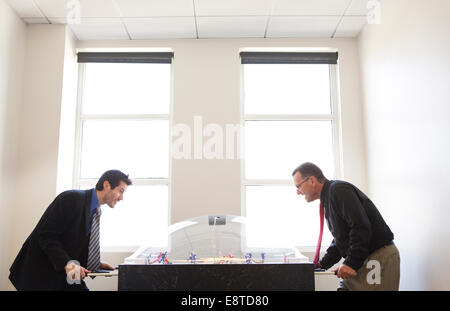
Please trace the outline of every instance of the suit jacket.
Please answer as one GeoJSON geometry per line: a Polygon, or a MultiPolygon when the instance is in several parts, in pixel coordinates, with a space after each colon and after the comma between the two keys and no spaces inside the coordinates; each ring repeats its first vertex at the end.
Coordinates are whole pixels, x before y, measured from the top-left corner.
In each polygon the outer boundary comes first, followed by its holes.
{"type": "Polygon", "coordinates": [[[324,257],[320,261],[322,268],[328,269],[336,263],[343,257],[345,258],[343,263],[357,271],[372,252],[392,242],[394,235],[386,223],[378,210],[372,201],[360,190],[355,186],[348,182],[336,180],[331,180],[324,183],[321,194],[320,199],[324,206],[327,224],[334,238],[324,257]]]}
{"type": "Polygon", "coordinates": [[[25,242],[10,269],[10,274],[9,278],[17,290],[65,290],[85,288],[84,280],[81,285],[69,285],[66,279],[65,266],[71,260],[77,260],[82,267],[86,267],[89,241],[88,230],[90,226],[90,208],[92,196],[92,189],[88,190],[74,190],[66,191],[57,196],[47,209],[30,235],[25,242]]]}

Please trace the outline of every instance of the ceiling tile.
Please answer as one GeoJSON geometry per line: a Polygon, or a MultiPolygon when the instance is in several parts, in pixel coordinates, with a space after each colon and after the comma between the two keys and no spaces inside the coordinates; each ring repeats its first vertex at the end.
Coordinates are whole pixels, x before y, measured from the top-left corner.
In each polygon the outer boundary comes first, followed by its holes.
{"type": "Polygon", "coordinates": [[[41,18],[43,17],[38,8],[37,8],[32,0],[7,0],[7,2],[10,6],[17,14],[19,16],[25,18],[29,17],[36,18],[41,18]]]}
{"type": "Polygon", "coordinates": [[[366,23],[366,16],[344,16],[340,24],[339,25],[335,34],[335,37],[354,37],[358,36],[358,35],[363,28],[366,23]]]}
{"type": "Polygon", "coordinates": [[[337,15],[343,15],[345,11],[351,2],[351,0],[301,0],[303,1],[295,0],[277,0],[275,3],[274,9],[272,14],[275,15],[337,15]]]}
{"type": "Polygon", "coordinates": [[[269,22],[267,34],[267,37],[295,37],[299,38],[308,37],[331,37],[334,32],[341,17],[339,16],[301,16],[287,17],[272,16],[269,22]]]}
{"type": "Polygon", "coordinates": [[[81,18],[79,19],[73,19],[62,17],[49,17],[48,20],[49,20],[51,24],[74,24],[81,23],[81,18]]]}
{"type": "Polygon", "coordinates": [[[124,22],[130,35],[133,40],[148,39],[167,39],[190,38],[196,38],[195,21],[194,17],[157,17],[155,18],[125,18],[124,22]]]}
{"type": "MultiPolygon", "coordinates": [[[[353,0],[351,4],[345,14],[346,15],[367,15],[367,14],[369,10],[368,5],[369,1],[374,4],[375,4],[379,1],[373,0],[353,0]]],[[[373,5],[371,4],[370,8],[373,8],[373,5]]]]}
{"type": "Polygon", "coordinates": [[[47,17],[66,17],[70,15],[75,16],[77,7],[70,4],[74,4],[79,3],[79,6],[81,17],[87,17],[91,18],[98,17],[120,17],[120,12],[113,0],[75,0],[71,1],[57,0],[34,0],[36,3],[47,17]]]}
{"type": "Polygon", "coordinates": [[[198,34],[199,38],[222,38],[251,37],[264,37],[265,30],[267,19],[267,17],[255,16],[249,16],[247,17],[197,17],[198,34]]]}
{"type": "Polygon", "coordinates": [[[195,6],[196,16],[209,16],[252,15],[269,15],[271,10],[272,0],[229,0],[225,1],[221,0],[195,0],[195,6]]]}
{"type": "Polygon", "coordinates": [[[46,18],[40,17],[32,17],[28,18],[23,18],[23,21],[27,24],[49,24],[49,22],[46,18]]]}
{"type": "Polygon", "coordinates": [[[125,17],[162,17],[166,16],[189,17],[194,17],[193,1],[191,0],[125,0],[115,0],[124,18],[125,17]]]}
{"type": "Polygon", "coordinates": [[[94,18],[82,18],[80,24],[71,24],[70,27],[75,35],[80,40],[125,40],[129,39],[128,35],[122,22],[120,18],[104,18],[100,19],[94,18]]]}

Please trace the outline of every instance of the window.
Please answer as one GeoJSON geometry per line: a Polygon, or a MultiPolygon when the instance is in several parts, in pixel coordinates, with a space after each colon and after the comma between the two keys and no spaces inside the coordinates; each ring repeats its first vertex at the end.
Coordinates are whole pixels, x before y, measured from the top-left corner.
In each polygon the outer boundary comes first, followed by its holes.
{"type": "Polygon", "coordinates": [[[172,53],[78,53],[79,81],[75,154],[73,182],[75,188],[86,189],[93,188],[103,172],[110,169],[118,169],[129,175],[133,182],[124,195],[124,200],[116,205],[114,209],[107,207],[102,208],[101,231],[101,242],[102,250],[133,250],[137,247],[149,243],[160,246],[167,246],[167,235],[170,182],[170,164],[169,159],[170,149],[170,131],[171,65],[172,53]]]}
{"type": "MultiPolygon", "coordinates": [[[[247,244],[252,247],[315,246],[319,235],[319,201],[306,203],[303,196],[298,196],[292,181],[292,171],[303,162],[313,162],[321,168],[328,179],[337,179],[340,165],[339,154],[339,119],[338,115],[336,71],[337,53],[289,53],[241,52],[243,72],[243,120],[245,127],[245,154],[243,174],[243,199],[244,209],[247,219],[247,244]]],[[[325,227],[322,245],[329,245],[332,239],[331,235],[325,227]]]]}

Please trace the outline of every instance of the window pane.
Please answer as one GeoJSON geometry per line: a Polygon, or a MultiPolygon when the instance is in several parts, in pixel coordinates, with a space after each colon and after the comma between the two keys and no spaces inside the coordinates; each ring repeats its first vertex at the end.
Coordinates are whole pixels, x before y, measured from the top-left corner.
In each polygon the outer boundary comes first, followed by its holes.
{"type": "MultiPolygon", "coordinates": [[[[251,247],[274,247],[297,246],[316,246],[320,230],[319,201],[315,201],[307,204],[303,196],[296,195],[296,187],[278,186],[246,186],[247,237],[247,244],[251,247]]],[[[332,237],[326,225],[324,225],[324,229],[322,243],[324,247],[330,245],[332,237]]]]}
{"type": "Polygon", "coordinates": [[[325,64],[248,64],[244,66],[244,80],[245,114],[331,114],[329,65],[325,64]]]}
{"type": "Polygon", "coordinates": [[[170,92],[170,64],[131,64],[89,63],[85,65],[85,78],[83,100],[83,114],[169,114],[170,92]]]}
{"type": "Polygon", "coordinates": [[[304,162],[312,162],[319,166],[328,179],[334,178],[334,169],[332,139],[332,126],[331,121],[246,121],[245,126],[245,179],[291,179],[292,171],[299,165],[304,162]]]}
{"type": "Polygon", "coordinates": [[[169,165],[169,122],[164,120],[150,121],[94,121],[88,120],[83,122],[83,129],[81,155],[81,178],[99,178],[104,171],[111,169],[118,169],[130,175],[130,178],[167,178],[169,165]]]}
{"type": "Polygon", "coordinates": [[[167,246],[168,208],[168,186],[139,186],[133,185],[128,187],[124,195],[124,199],[120,202],[112,209],[106,205],[102,206],[101,227],[101,248],[111,246],[140,246],[144,245],[167,246]]]}

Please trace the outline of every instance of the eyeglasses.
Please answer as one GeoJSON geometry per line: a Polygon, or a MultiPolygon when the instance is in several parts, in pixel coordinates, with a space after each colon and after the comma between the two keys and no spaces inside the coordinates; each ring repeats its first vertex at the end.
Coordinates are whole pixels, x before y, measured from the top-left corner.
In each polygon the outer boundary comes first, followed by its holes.
{"type": "Polygon", "coordinates": [[[303,180],[300,184],[297,185],[297,190],[300,190],[302,185],[311,177],[307,177],[307,178],[303,180]]]}

